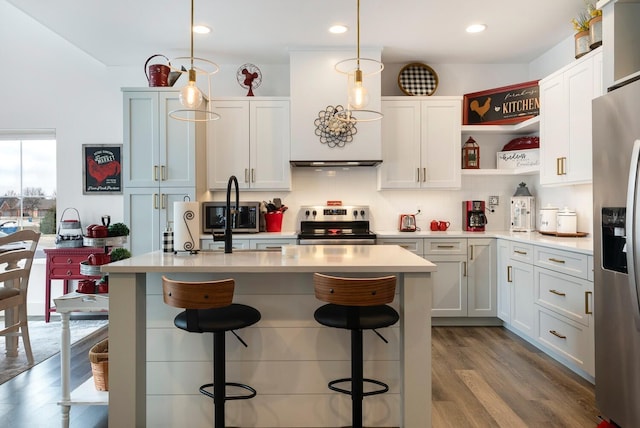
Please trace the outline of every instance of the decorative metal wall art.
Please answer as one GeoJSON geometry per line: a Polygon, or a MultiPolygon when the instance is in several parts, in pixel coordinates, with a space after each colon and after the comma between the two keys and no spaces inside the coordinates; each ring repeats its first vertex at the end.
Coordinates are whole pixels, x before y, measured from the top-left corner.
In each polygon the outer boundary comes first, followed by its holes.
{"type": "Polygon", "coordinates": [[[355,122],[346,121],[338,119],[338,113],[344,111],[344,107],[340,105],[334,106],[328,105],[325,110],[319,112],[318,117],[314,122],[316,127],[315,134],[320,137],[321,144],[327,144],[330,148],[343,147],[348,143],[353,141],[353,137],[357,132],[355,122]]]}

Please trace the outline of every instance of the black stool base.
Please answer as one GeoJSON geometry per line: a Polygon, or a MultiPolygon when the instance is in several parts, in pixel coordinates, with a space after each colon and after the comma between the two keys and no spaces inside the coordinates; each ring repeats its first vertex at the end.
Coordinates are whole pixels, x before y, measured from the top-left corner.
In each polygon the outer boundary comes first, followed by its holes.
{"type": "MultiPolygon", "coordinates": [[[[383,388],[367,392],[362,392],[362,396],[368,396],[380,394],[385,393],[389,391],[389,386],[381,381],[365,378],[361,380],[364,382],[374,384],[382,387],[383,388]]],[[[349,395],[352,395],[352,391],[334,386],[335,384],[348,382],[351,383],[353,379],[349,378],[340,379],[334,380],[328,383],[328,388],[334,391],[349,395]]]]}
{"type": "MultiPolygon", "coordinates": [[[[251,393],[244,395],[240,395],[226,396],[222,397],[224,401],[235,400],[240,400],[249,399],[254,397],[258,394],[255,389],[247,385],[238,383],[228,382],[224,386],[230,386],[245,389],[251,393]]],[[[215,388],[213,383],[203,384],[199,389],[200,393],[209,397],[215,400],[215,394],[206,390],[205,388],[215,388]]]]}

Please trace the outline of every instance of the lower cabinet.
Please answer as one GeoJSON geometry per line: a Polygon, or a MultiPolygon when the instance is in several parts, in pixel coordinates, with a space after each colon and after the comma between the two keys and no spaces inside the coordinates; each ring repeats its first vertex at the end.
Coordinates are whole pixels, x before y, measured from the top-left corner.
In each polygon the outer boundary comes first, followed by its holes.
{"type": "MultiPolygon", "coordinates": [[[[297,241],[295,238],[285,238],[281,239],[265,238],[250,238],[245,235],[241,236],[233,235],[232,250],[245,250],[249,249],[264,250],[280,251],[284,245],[295,245],[297,241]]],[[[224,251],[224,242],[220,241],[213,241],[211,237],[207,239],[201,239],[201,249],[211,251],[224,251]]]]}
{"type": "Polygon", "coordinates": [[[437,264],[438,270],[432,274],[433,282],[433,304],[432,311],[433,317],[460,317],[464,318],[495,317],[497,312],[496,307],[496,248],[495,239],[489,238],[434,238],[394,239],[386,238],[377,240],[379,244],[388,245],[399,245],[437,264]]]}
{"type": "Polygon", "coordinates": [[[562,363],[587,378],[594,376],[594,360],[595,354],[593,320],[593,276],[591,270],[593,266],[592,256],[580,253],[506,240],[498,239],[498,316],[508,328],[542,349],[562,363]]]}

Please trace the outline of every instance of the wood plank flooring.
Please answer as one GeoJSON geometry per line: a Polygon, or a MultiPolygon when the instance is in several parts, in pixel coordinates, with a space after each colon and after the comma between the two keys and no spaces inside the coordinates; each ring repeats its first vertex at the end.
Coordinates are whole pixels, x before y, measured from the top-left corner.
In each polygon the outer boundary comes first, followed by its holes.
{"type": "MultiPolygon", "coordinates": [[[[434,327],[432,331],[433,341],[432,373],[433,377],[432,420],[433,428],[498,427],[558,427],[595,428],[599,422],[592,385],[502,327],[434,327]]],[[[60,425],[60,408],[57,404],[60,394],[60,377],[59,356],[55,356],[0,386],[0,426],[16,428],[47,428],[60,425]]],[[[70,428],[107,428],[107,406],[72,406],[70,428]]],[[[87,354],[93,343],[72,347],[72,388],[91,376],[87,354]]]]}
{"type": "Polygon", "coordinates": [[[432,392],[432,422],[434,428],[453,427],[574,427],[579,428],[596,427],[599,421],[595,400],[594,386],[558,363],[534,347],[502,327],[433,327],[432,332],[432,392]]]}

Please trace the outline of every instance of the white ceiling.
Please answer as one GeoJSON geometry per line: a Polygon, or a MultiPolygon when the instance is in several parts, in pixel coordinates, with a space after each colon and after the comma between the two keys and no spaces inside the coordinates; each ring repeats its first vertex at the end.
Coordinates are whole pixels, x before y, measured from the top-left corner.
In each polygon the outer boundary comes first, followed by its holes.
{"type": "MultiPolygon", "coordinates": [[[[361,46],[381,46],[383,62],[400,63],[415,61],[431,63],[527,63],[574,33],[570,20],[586,7],[582,0],[361,0],[361,46]],[[464,30],[467,25],[479,22],[489,26],[483,34],[468,35],[464,30]]],[[[288,49],[336,47],[353,48],[355,57],[356,35],[356,0],[195,0],[195,22],[211,26],[213,30],[209,35],[195,35],[195,56],[226,64],[250,62],[257,64],[288,64],[288,49]],[[338,36],[329,34],[327,28],[334,23],[346,24],[351,31],[338,36]]],[[[160,53],[170,57],[189,55],[190,0],[7,0],[13,5],[106,65],[112,66],[141,65],[151,54],[160,53]]]]}

